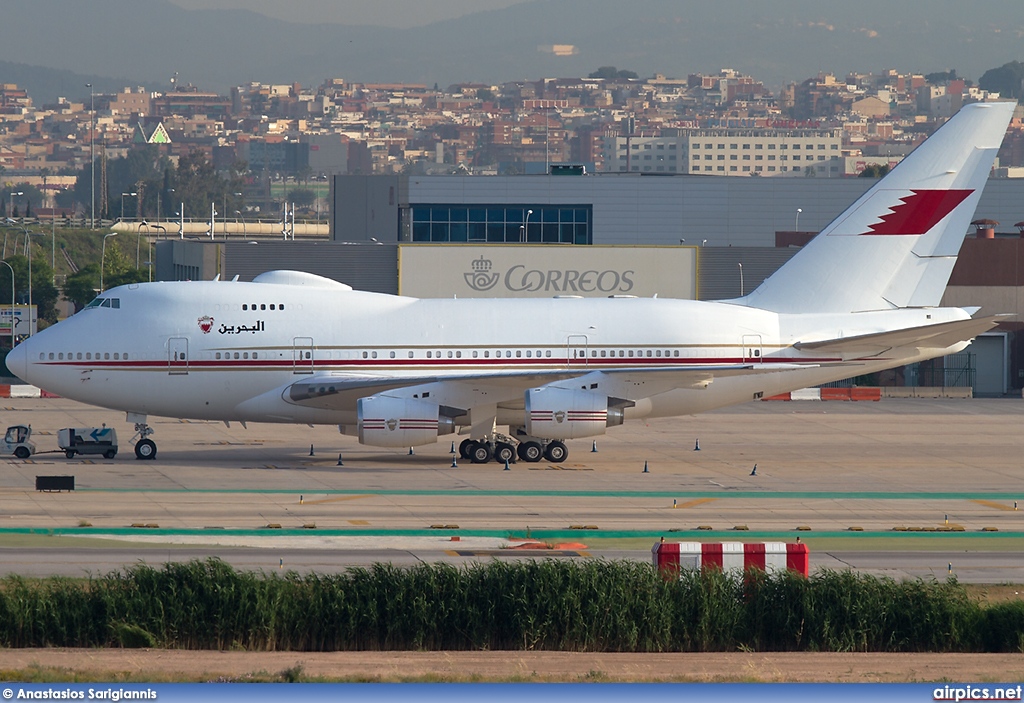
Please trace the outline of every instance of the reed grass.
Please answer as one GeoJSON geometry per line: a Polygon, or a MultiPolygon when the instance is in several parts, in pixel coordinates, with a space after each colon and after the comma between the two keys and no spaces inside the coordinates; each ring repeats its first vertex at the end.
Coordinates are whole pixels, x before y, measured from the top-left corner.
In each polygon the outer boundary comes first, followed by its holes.
{"type": "Polygon", "coordinates": [[[649,564],[601,561],[495,561],[458,568],[441,563],[406,568],[381,564],[330,575],[238,572],[218,559],[152,567],[141,565],[81,582],[58,578],[30,581],[11,576],[0,582],[0,647],[148,647],[301,651],[381,650],[545,650],[631,652],[751,650],[755,651],[1024,652],[1024,600],[981,605],[956,581],[896,581],[847,572],[820,572],[808,579],[792,574],[685,572],[677,579],[666,579],[649,564]]]}

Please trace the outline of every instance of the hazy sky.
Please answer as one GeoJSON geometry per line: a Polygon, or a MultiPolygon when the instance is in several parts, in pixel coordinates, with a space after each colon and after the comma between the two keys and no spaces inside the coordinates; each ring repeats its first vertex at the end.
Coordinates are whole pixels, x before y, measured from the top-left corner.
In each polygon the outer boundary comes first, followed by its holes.
{"type": "Polygon", "coordinates": [[[174,4],[187,9],[246,9],[279,19],[301,23],[333,22],[347,24],[371,24],[402,28],[422,25],[479,11],[497,9],[521,3],[528,0],[171,0],[174,4]]]}

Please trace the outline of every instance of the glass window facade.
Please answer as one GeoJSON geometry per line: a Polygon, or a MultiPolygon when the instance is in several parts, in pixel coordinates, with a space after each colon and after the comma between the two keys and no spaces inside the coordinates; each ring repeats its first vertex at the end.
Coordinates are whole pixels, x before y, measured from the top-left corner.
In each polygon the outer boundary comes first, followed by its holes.
{"type": "Polygon", "coordinates": [[[592,244],[592,205],[463,205],[420,204],[412,207],[412,241],[418,242],[519,243],[561,243],[587,245],[592,244]]]}

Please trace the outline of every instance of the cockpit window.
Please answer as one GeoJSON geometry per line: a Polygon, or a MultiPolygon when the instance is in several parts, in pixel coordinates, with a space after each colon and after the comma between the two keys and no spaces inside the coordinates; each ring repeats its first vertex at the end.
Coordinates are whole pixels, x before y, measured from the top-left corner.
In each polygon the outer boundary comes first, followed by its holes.
{"type": "Polygon", "coordinates": [[[120,309],[120,302],[119,298],[100,298],[98,297],[89,303],[85,309],[101,307],[120,309]]]}

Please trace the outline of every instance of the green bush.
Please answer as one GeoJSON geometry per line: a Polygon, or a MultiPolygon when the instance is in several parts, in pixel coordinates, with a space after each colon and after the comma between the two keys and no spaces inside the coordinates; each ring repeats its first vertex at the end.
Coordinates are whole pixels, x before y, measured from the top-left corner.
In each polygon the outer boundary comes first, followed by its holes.
{"type": "Polygon", "coordinates": [[[1024,601],[981,607],[954,581],[896,581],[848,572],[821,572],[809,579],[793,574],[685,572],[677,579],[665,578],[648,564],[600,561],[495,561],[458,568],[440,563],[406,568],[380,564],[335,575],[261,574],[238,572],[217,559],[154,567],[141,566],[84,581],[55,578],[31,583],[15,576],[0,581],[0,647],[153,647],[301,651],[379,650],[548,650],[652,652],[663,651],[967,651],[1018,652],[1024,650],[1024,601]]]}

